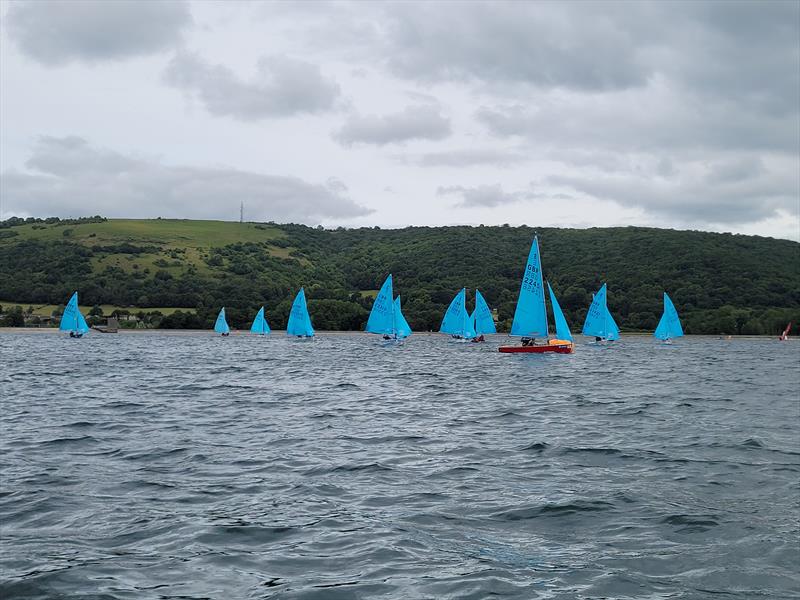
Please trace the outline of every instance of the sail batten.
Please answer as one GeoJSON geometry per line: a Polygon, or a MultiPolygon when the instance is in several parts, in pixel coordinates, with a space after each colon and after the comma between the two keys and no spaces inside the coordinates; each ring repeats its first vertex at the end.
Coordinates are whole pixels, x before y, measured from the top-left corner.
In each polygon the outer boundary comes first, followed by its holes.
{"type": "Polygon", "coordinates": [[[227,323],[226,318],[225,309],[223,306],[219,313],[215,323],[214,330],[216,333],[224,335],[229,333],[230,329],[227,323]]]}
{"type": "Polygon", "coordinates": [[[663,296],[664,308],[662,316],[654,333],[654,337],[661,340],[666,340],[683,336],[684,334],[676,308],[666,292],[665,291],[663,296]]]}
{"type": "Polygon", "coordinates": [[[314,336],[314,332],[308,311],[304,288],[301,288],[294,300],[290,313],[287,325],[287,335],[302,337],[310,337],[314,336]]]}
{"type": "Polygon", "coordinates": [[[538,237],[534,237],[522,281],[513,321],[510,335],[514,336],[537,337],[547,337],[548,329],[538,237]]]}
{"type": "Polygon", "coordinates": [[[553,312],[556,329],[556,337],[561,340],[573,341],[573,338],[566,320],[550,284],[548,283],[548,289],[553,312]]]}

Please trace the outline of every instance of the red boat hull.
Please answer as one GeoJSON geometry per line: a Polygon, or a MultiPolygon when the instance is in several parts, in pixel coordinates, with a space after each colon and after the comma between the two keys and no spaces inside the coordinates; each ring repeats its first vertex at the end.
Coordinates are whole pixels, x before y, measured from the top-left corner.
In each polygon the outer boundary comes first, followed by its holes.
{"type": "Polygon", "coordinates": [[[567,354],[572,353],[574,348],[573,345],[545,345],[523,346],[518,345],[516,346],[501,346],[497,349],[502,353],[556,353],[567,354]]]}

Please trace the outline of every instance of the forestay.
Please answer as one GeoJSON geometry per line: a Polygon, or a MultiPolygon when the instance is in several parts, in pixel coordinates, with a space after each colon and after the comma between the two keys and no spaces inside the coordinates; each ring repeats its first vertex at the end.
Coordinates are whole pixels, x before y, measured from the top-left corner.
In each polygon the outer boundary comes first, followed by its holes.
{"type": "Polygon", "coordinates": [[[398,338],[405,338],[411,335],[412,331],[403,314],[401,308],[401,302],[399,294],[394,302],[395,314],[397,329],[397,334],[398,338]]]}

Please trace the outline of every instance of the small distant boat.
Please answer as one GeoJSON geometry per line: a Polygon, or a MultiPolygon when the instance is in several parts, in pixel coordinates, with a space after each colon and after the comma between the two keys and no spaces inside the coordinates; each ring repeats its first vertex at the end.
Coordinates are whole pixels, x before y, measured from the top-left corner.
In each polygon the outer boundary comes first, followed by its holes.
{"type": "Polygon", "coordinates": [[[668,294],[665,291],[663,295],[664,308],[662,316],[653,335],[658,339],[668,343],[675,338],[682,337],[684,334],[677,311],[668,294]]]}
{"type": "Polygon", "coordinates": [[[792,322],[790,321],[787,325],[785,329],[782,333],[779,338],[779,341],[787,341],[789,338],[789,334],[792,326],[792,322]]]}
{"type": "Polygon", "coordinates": [[[454,339],[461,340],[468,340],[476,337],[476,333],[473,321],[466,308],[466,289],[462,288],[456,295],[451,302],[443,318],[440,328],[440,333],[450,334],[454,339]]]}
{"type": "Polygon", "coordinates": [[[223,307],[220,311],[216,320],[214,328],[214,331],[224,337],[228,337],[230,333],[230,329],[226,321],[225,308],[223,307]]]}
{"type": "Polygon", "coordinates": [[[402,314],[400,306],[400,296],[394,299],[392,274],[389,274],[383,284],[375,299],[365,328],[365,332],[381,335],[385,341],[398,341],[410,335],[411,330],[402,314]]]}
{"type": "Polygon", "coordinates": [[[589,308],[583,328],[582,335],[595,337],[597,342],[612,341],[619,339],[620,335],[619,328],[613,318],[607,306],[607,287],[605,282],[594,297],[592,303],[589,308]]]}
{"type": "Polygon", "coordinates": [[[548,325],[538,239],[534,237],[520,289],[510,335],[522,337],[522,345],[514,346],[507,345],[498,347],[500,353],[572,353],[574,349],[572,337],[560,308],[551,289],[551,301],[556,321],[557,339],[548,339],[548,325]],[[535,344],[536,338],[544,338],[548,342],[544,344],[535,344]]]}
{"type": "Polygon", "coordinates": [[[262,306],[258,312],[251,326],[251,333],[258,335],[266,335],[270,334],[271,330],[265,318],[264,313],[264,307],[262,306]]]}
{"type": "Polygon", "coordinates": [[[70,338],[80,338],[89,332],[89,327],[84,317],[80,312],[78,304],[78,294],[76,290],[72,296],[66,306],[62,316],[59,328],[62,331],[69,331],[70,338]]]}
{"type": "Polygon", "coordinates": [[[470,341],[475,342],[485,342],[485,334],[492,334],[496,333],[496,329],[492,313],[482,294],[476,288],[475,297],[475,309],[469,318],[475,330],[475,337],[470,341]]]}
{"type": "Polygon", "coordinates": [[[304,288],[301,287],[293,302],[290,313],[287,325],[287,335],[302,338],[312,338],[315,334],[308,311],[304,288]]]}

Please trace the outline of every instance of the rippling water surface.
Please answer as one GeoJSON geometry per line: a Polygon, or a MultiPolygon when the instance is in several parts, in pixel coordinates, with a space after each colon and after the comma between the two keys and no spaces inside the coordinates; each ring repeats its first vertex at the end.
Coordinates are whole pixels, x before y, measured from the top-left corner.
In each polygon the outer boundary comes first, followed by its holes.
{"type": "Polygon", "coordinates": [[[267,339],[170,334],[98,335],[75,341],[57,334],[0,334],[0,597],[7,598],[521,598],[798,598],[798,496],[800,492],[799,378],[800,344],[763,340],[685,339],[668,348],[648,338],[625,338],[610,350],[580,344],[574,356],[500,356],[500,336],[483,345],[455,344],[439,337],[416,335],[401,347],[385,347],[367,335],[322,335],[312,342],[298,342],[277,334],[267,339]]]}

